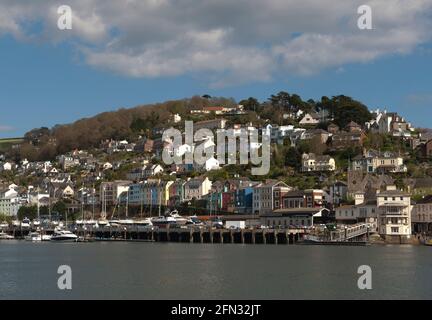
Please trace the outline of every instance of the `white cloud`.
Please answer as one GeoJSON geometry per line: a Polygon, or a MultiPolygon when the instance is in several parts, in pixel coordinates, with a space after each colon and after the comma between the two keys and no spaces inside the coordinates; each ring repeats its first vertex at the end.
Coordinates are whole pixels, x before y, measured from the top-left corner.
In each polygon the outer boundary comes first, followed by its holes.
{"type": "Polygon", "coordinates": [[[68,1],[73,11],[73,31],[63,32],[56,29],[57,15],[56,11],[57,1],[49,0],[44,2],[0,0],[0,34],[9,33],[20,38],[39,38],[55,41],[73,41],[81,48],[85,61],[94,67],[132,77],[161,77],[193,74],[216,86],[233,85],[247,82],[268,81],[277,73],[313,74],[328,68],[338,70],[346,64],[369,62],[392,54],[407,54],[431,40],[431,28],[432,0],[415,0],[405,1],[395,0],[347,1],[331,0],[325,1],[303,0],[235,0],[133,0],[123,1],[109,0],[68,1]],[[373,19],[373,30],[357,30],[358,6],[366,3],[372,7],[373,19]],[[28,21],[44,21],[43,31],[36,35],[28,25],[28,21]]]}

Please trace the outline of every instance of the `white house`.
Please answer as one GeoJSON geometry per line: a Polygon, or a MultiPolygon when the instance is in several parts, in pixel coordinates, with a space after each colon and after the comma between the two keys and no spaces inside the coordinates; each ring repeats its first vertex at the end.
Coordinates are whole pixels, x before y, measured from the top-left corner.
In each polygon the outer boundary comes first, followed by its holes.
{"type": "Polygon", "coordinates": [[[335,171],[336,169],[336,164],[335,159],[327,155],[318,156],[313,153],[308,153],[310,154],[303,154],[302,159],[302,171],[304,172],[327,171],[335,171]]]}
{"type": "Polygon", "coordinates": [[[184,200],[187,201],[194,199],[201,199],[202,197],[210,192],[212,186],[212,182],[207,178],[209,177],[197,177],[199,178],[194,178],[187,181],[184,186],[184,200]]]}
{"type": "Polygon", "coordinates": [[[299,123],[301,125],[316,125],[320,123],[320,117],[317,113],[313,112],[309,112],[311,113],[306,113],[299,123]]]}
{"type": "Polygon", "coordinates": [[[410,195],[404,192],[397,190],[395,186],[388,186],[386,191],[384,191],[377,193],[378,223],[379,234],[387,240],[390,241],[402,242],[411,237],[411,216],[412,208],[410,195]]]}

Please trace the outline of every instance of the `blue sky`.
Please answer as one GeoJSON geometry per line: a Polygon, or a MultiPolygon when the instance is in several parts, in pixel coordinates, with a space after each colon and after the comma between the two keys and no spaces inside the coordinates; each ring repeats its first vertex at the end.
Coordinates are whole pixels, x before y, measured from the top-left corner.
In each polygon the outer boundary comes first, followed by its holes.
{"type": "MultiPolygon", "coordinates": [[[[240,40],[225,40],[226,33],[219,28],[207,30],[203,37],[201,28],[211,28],[198,24],[185,27],[194,30],[192,45],[197,37],[201,43],[191,52],[174,43],[178,57],[162,50],[166,35],[162,34],[154,39],[140,35],[128,51],[122,50],[139,26],[122,26],[120,22],[111,22],[107,29],[116,27],[123,31],[120,36],[81,33],[71,37],[52,41],[44,35],[43,40],[37,41],[44,26],[24,31],[36,37],[30,39],[2,29],[2,18],[0,14],[0,137],[19,137],[32,128],[66,123],[101,112],[150,103],[205,94],[233,97],[239,100],[252,96],[264,101],[272,94],[282,90],[300,94],[304,99],[343,94],[351,96],[365,103],[371,108],[385,108],[399,112],[415,125],[425,127],[432,127],[432,47],[430,39],[417,35],[417,24],[413,28],[413,34],[419,38],[416,43],[395,42],[383,49],[380,44],[371,44],[367,49],[347,44],[351,36],[333,26],[329,36],[347,37],[341,42],[335,42],[328,49],[317,43],[321,51],[319,58],[326,54],[333,55],[335,45],[348,54],[336,57],[335,61],[327,58],[314,65],[316,57],[303,57],[298,61],[294,60],[292,52],[318,41],[314,30],[301,33],[300,39],[286,43],[275,38],[271,44],[265,44],[265,53],[260,51],[266,35],[248,35],[240,32],[241,26],[234,26],[233,38],[241,36],[240,40]],[[196,52],[213,52],[220,47],[220,41],[227,47],[222,52],[227,56],[214,55],[210,63],[187,59],[196,52]],[[280,56],[268,55],[270,46],[274,53],[282,47],[286,49],[280,56]],[[106,44],[113,40],[121,42],[122,46],[113,49],[106,44]],[[151,64],[136,65],[144,60],[152,60],[151,64]],[[295,66],[301,63],[308,67],[306,71],[295,66]],[[273,60],[283,60],[280,65],[273,65],[273,60]],[[379,54],[372,56],[368,53],[382,50],[379,54]],[[357,48],[363,55],[357,57],[357,48]],[[157,57],[149,55],[155,50],[157,57]],[[168,69],[163,61],[169,61],[168,69]]],[[[272,38],[276,32],[269,30],[267,37],[272,38]]],[[[94,16],[89,24],[98,23],[94,16]]],[[[166,45],[174,42],[168,39],[166,45]]]]}

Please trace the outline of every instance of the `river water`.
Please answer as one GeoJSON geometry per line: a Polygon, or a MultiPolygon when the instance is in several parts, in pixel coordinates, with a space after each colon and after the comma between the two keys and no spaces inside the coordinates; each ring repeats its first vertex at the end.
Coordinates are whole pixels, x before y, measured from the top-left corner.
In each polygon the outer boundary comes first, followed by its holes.
{"type": "Polygon", "coordinates": [[[155,243],[99,243],[32,243],[20,241],[1,241],[0,246],[0,299],[232,299],[432,299],[432,247],[418,246],[383,246],[353,247],[282,245],[199,244],[155,243]],[[360,275],[356,272],[361,264],[372,268],[372,290],[360,290],[357,285],[360,275]],[[72,271],[72,290],[59,290],[57,283],[60,276],[57,272],[60,265],[70,266],[72,271]]]}

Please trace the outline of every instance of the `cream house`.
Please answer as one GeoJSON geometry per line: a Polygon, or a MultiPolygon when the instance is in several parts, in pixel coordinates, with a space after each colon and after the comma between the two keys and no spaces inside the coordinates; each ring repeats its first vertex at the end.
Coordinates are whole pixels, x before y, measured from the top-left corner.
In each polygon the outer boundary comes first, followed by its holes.
{"type": "Polygon", "coordinates": [[[335,159],[327,155],[319,156],[313,153],[308,153],[310,154],[303,154],[302,159],[302,171],[304,172],[327,171],[335,171],[336,169],[336,164],[335,159]]]}
{"type": "Polygon", "coordinates": [[[388,186],[386,191],[384,191],[377,193],[378,223],[378,233],[387,240],[392,241],[400,242],[410,238],[411,234],[411,213],[412,209],[411,202],[411,196],[405,192],[397,190],[395,186],[388,186]]]}

